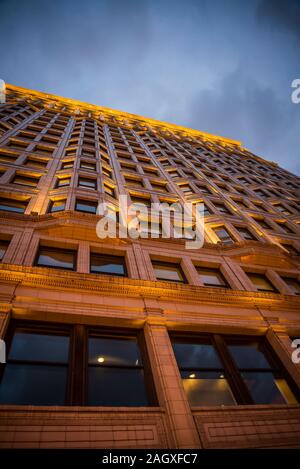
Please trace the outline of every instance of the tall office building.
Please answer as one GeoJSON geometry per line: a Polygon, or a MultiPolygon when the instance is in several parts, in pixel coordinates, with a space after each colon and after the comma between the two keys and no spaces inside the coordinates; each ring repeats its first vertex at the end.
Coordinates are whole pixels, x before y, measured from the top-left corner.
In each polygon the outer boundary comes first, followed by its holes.
{"type": "Polygon", "coordinates": [[[72,100],[8,85],[6,91],[6,102],[0,106],[0,255],[0,335],[6,344],[6,363],[1,365],[0,386],[0,445],[5,448],[196,448],[300,447],[300,365],[291,341],[300,336],[300,243],[299,178],[274,164],[256,156],[235,141],[179,126],[72,100]],[[159,218],[150,231],[157,236],[99,238],[96,228],[101,218],[97,205],[106,202],[118,217],[120,195],[126,196],[128,202],[142,202],[147,206],[156,202],[204,204],[205,242],[201,248],[187,250],[186,239],[176,237],[176,216],[172,215],[173,229],[170,237],[164,237],[164,227],[159,218]]]}

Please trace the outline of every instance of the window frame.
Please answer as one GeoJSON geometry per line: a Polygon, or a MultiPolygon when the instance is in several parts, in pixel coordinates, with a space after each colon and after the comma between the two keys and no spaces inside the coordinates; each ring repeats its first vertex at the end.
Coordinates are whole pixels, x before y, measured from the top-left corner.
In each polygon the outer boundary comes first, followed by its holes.
{"type": "Polygon", "coordinates": [[[77,270],[78,250],[76,249],[67,249],[58,247],[54,247],[50,246],[50,247],[42,245],[39,245],[35,256],[33,265],[36,267],[40,267],[54,269],[71,271],[75,271],[77,270]],[[57,253],[58,250],[63,252],[66,253],[72,253],[73,255],[73,260],[74,260],[72,268],[68,268],[56,266],[51,266],[44,264],[37,264],[40,253],[41,248],[42,249],[52,252],[57,253]]]}

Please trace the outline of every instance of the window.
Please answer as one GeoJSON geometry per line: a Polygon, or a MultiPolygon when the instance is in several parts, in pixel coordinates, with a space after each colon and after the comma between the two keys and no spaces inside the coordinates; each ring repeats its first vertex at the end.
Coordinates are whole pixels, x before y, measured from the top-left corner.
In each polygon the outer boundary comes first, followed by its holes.
{"type": "Polygon", "coordinates": [[[56,185],[55,187],[57,188],[70,186],[71,177],[64,177],[66,178],[61,178],[57,179],[56,185]]]}
{"type": "Polygon", "coordinates": [[[225,227],[220,226],[222,227],[219,227],[213,228],[213,230],[218,237],[222,243],[227,244],[233,244],[234,242],[234,241],[228,232],[225,228],[225,227]]]}
{"type": "Polygon", "coordinates": [[[92,201],[80,199],[76,199],[75,208],[76,211],[91,213],[96,214],[97,212],[97,208],[98,204],[96,201],[92,201]]]}
{"type": "Polygon", "coordinates": [[[1,263],[6,252],[7,248],[9,244],[9,241],[7,240],[0,240],[0,261],[1,263]]]}
{"type": "Polygon", "coordinates": [[[288,286],[293,293],[293,294],[298,295],[300,295],[300,285],[299,280],[295,277],[288,277],[284,276],[286,277],[282,277],[282,279],[288,286]]]}
{"type": "Polygon", "coordinates": [[[27,166],[39,168],[43,169],[44,168],[47,166],[48,160],[44,160],[31,157],[28,157],[26,160],[26,162],[24,164],[27,166]]]}
{"type": "Polygon", "coordinates": [[[105,194],[106,194],[112,197],[115,197],[115,192],[114,188],[104,183],[104,190],[105,194]]]}
{"type": "Polygon", "coordinates": [[[62,162],[60,170],[61,168],[61,170],[73,168],[74,164],[74,161],[73,160],[71,161],[62,162]]]}
{"type": "Polygon", "coordinates": [[[166,184],[161,184],[156,182],[152,182],[151,180],[152,189],[155,190],[162,192],[168,192],[168,190],[166,184]]]}
{"type": "Polygon", "coordinates": [[[264,274],[252,273],[247,273],[248,276],[251,281],[258,291],[265,292],[278,292],[277,290],[264,274]]]}
{"type": "Polygon", "coordinates": [[[93,171],[96,171],[96,164],[83,161],[81,161],[80,166],[80,168],[93,171]]]}
{"type": "Polygon", "coordinates": [[[220,271],[220,270],[216,268],[212,268],[196,266],[196,269],[202,282],[204,286],[218,287],[225,288],[229,288],[229,287],[228,283],[223,275],[220,271]]]}
{"type": "Polygon", "coordinates": [[[165,262],[152,261],[152,264],[156,277],[157,280],[169,281],[174,282],[187,283],[186,279],[180,265],[171,263],[165,262]]]}
{"type": "Polygon", "coordinates": [[[277,222],[279,221],[276,222],[279,227],[283,229],[286,233],[291,234],[295,234],[293,230],[288,226],[286,222],[277,222]]]}
{"type": "Polygon", "coordinates": [[[90,269],[91,273],[97,273],[109,275],[122,276],[127,276],[127,272],[125,260],[123,256],[110,255],[91,253],[90,260],[90,269]]]}
{"type": "Polygon", "coordinates": [[[14,329],[13,336],[8,348],[7,362],[4,368],[1,379],[0,392],[0,404],[28,405],[64,405],[66,400],[67,380],[69,349],[69,338],[68,331],[62,329],[58,332],[54,328],[47,330],[41,326],[40,328],[17,327],[14,329]]]}
{"type": "Polygon", "coordinates": [[[24,213],[27,207],[29,201],[15,200],[3,198],[0,198],[0,211],[7,211],[11,212],[24,213]]]}
{"type": "Polygon", "coordinates": [[[281,368],[269,351],[264,341],[254,339],[240,341],[233,339],[227,341],[228,350],[234,361],[240,375],[245,385],[254,404],[287,404],[297,403],[297,400],[292,391],[287,381],[281,368]]]}
{"type": "Polygon", "coordinates": [[[254,220],[264,229],[271,229],[270,225],[263,219],[259,218],[257,218],[253,217],[254,220]]]}
{"type": "Polygon", "coordinates": [[[248,228],[244,227],[236,227],[240,235],[246,240],[257,240],[256,238],[251,232],[248,228]]]}
{"type": "Polygon", "coordinates": [[[12,179],[12,183],[20,185],[32,187],[36,187],[39,181],[39,178],[37,177],[29,177],[21,175],[16,174],[13,180],[12,179]]]}
{"type": "Polygon", "coordinates": [[[187,184],[182,184],[184,185],[179,185],[179,189],[180,187],[181,191],[183,191],[185,195],[192,195],[194,193],[191,187],[187,184]]]}
{"type": "Polygon", "coordinates": [[[179,367],[183,385],[191,406],[206,406],[229,405],[235,405],[236,401],[231,390],[225,370],[215,347],[209,338],[185,340],[177,338],[173,340],[173,347],[176,359],[179,367]]]}
{"type": "Polygon", "coordinates": [[[215,334],[211,336],[195,337],[185,337],[175,336],[172,341],[175,355],[180,371],[184,388],[192,406],[201,406],[247,404],[294,404],[298,402],[299,392],[268,346],[264,339],[227,337],[215,334]]]}
{"type": "Polygon", "coordinates": [[[205,204],[203,204],[203,216],[205,216],[203,217],[208,216],[212,213],[208,206],[205,204]]]}
{"type": "Polygon", "coordinates": [[[225,204],[219,203],[214,203],[215,206],[219,212],[226,214],[232,215],[232,214],[225,204]]]}
{"type": "Polygon", "coordinates": [[[57,248],[44,247],[40,247],[38,251],[35,263],[36,266],[40,266],[53,268],[57,268],[71,270],[76,270],[76,251],[72,250],[63,249],[57,248]]]}
{"type": "Polygon", "coordinates": [[[67,405],[108,406],[143,406],[156,405],[155,391],[143,338],[141,332],[121,331],[110,331],[106,329],[91,329],[80,325],[64,326],[42,323],[22,323],[13,321],[7,335],[7,363],[1,368],[0,379],[0,404],[59,406],[67,405]]]}
{"type": "Polygon", "coordinates": [[[299,256],[299,252],[293,245],[289,244],[281,243],[282,246],[287,250],[288,250],[289,254],[294,255],[295,255],[299,256]]]}
{"type": "Polygon", "coordinates": [[[62,199],[58,200],[55,200],[51,201],[49,207],[48,212],[52,213],[61,211],[65,210],[66,203],[66,199],[62,199]]]}
{"type": "Polygon", "coordinates": [[[148,197],[143,197],[130,195],[132,205],[133,204],[142,204],[149,208],[151,207],[151,199],[148,197]]]}
{"type": "Polygon", "coordinates": [[[145,382],[146,375],[144,369],[142,351],[137,336],[131,335],[103,334],[99,334],[91,332],[88,341],[88,394],[87,401],[88,405],[97,406],[145,406],[149,405],[150,399],[149,399],[145,382]]]}
{"type": "Polygon", "coordinates": [[[87,178],[81,177],[79,177],[78,182],[78,187],[86,188],[91,189],[96,189],[97,187],[97,181],[94,179],[87,178]]]}
{"type": "Polygon", "coordinates": [[[282,213],[286,215],[291,215],[291,212],[284,206],[280,204],[274,204],[273,207],[282,213]]]}

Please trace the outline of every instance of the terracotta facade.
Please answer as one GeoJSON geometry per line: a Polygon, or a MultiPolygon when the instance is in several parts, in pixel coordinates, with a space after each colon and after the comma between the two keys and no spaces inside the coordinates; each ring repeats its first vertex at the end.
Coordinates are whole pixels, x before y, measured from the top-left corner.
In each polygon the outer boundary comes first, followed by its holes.
{"type": "Polygon", "coordinates": [[[292,339],[300,336],[300,297],[286,279],[300,282],[300,244],[299,178],[274,164],[254,155],[238,142],[150,119],[8,85],[6,103],[0,106],[0,189],[1,207],[8,199],[24,205],[23,213],[1,208],[0,239],[6,246],[0,266],[0,336],[5,340],[12,321],[78,325],[142,331],[157,398],[156,406],[134,407],[0,405],[0,447],[5,448],[199,448],[300,447],[300,404],[271,405],[191,406],[184,388],[170,338],[174,333],[258,337],[263,336],[295,385],[300,389],[300,365],[292,362],[292,339]],[[98,239],[95,226],[101,216],[76,210],[78,200],[88,202],[109,201],[118,211],[117,198],[119,194],[135,197],[148,198],[153,202],[204,202],[209,212],[205,218],[205,243],[201,249],[187,250],[183,239],[98,239]],[[76,268],[72,271],[35,265],[39,246],[73,250],[77,253],[76,268]],[[127,276],[108,276],[90,272],[90,252],[124,256],[127,268],[127,276]],[[173,263],[181,266],[186,283],[157,280],[152,261],[173,263]],[[196,267],[217,268],[226,280],[228,288],[205,287],[196,267]],[[274,291],[258,291],[248,273],[262,274],[273,287],[274,291]],[[224,226],[231,239],[230,243],[222,242],[216,232],[224,226]],[[64,210],[51,211],[52,203],[61,201],[64,210]],[[84,187],[86,179],[94,188],[84,187]],[[190,188],[189,194],[183,188],[187,183],[190,188]]]}

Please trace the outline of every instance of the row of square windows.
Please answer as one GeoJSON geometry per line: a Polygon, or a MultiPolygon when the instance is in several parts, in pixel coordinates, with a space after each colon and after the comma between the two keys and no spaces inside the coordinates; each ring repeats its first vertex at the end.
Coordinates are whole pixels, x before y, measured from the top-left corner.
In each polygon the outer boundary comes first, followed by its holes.
{"type": "MultiPolygon", "coordinates": [[[[120,330],[79,325],[65,325],[12,321],[6,337],[7,349],[7,363],[0,368],[0,404],[11,405],[57,406],[70,405],[101,406],[157,406],[158,402],[155,382],[152,374],[155,363],[150,361],[151,355],[148,351],[142,330],[120,330]]],[[[267,342],[263,337],[246,337],[209,334],[202,335],[188,334],[182,335],[170,334],[170,340],[173,352],[181,377],[181,382],[191,406],[223,406],[261,404],[297,404],[300,398],[299,389],[267,342]]]]}
{"type": "MultiPolygon", "coordinates": [[[[54,248],[42,245],[38,249],[34,263],[35,266],[69,270],[75,271],[77,267],[77,250],[54,248]]],[[[108,275],[127,277],[128,273],[126,256],[111,255],[94,252],[90,252],[90,273],[108,275]]],[[[152,267],[156,280],[161,281],[184,283],[188,283],[187,278],[182,267],[179,263],[174,263],[166,261],[158,261],[152,260],[152,267]]],[[[219,268],[214,268],[202,266],[195,264],[194,266],[198,274],[200,282],[204,286],[218,288],[231,288],[229,282],[219,268]]],[[[257,291],[278,293],[279,291],[266,274],[251,272],[246,272],[254,287],[257,291]]],[[[285,283],[291,294],[300,295],[300,284],[297,275],[282,275],[281,278],[285,283]]],[[[9,245],[9,240],[0,240],[0,262],[4,257],[5,253],[9,245]]]]}

